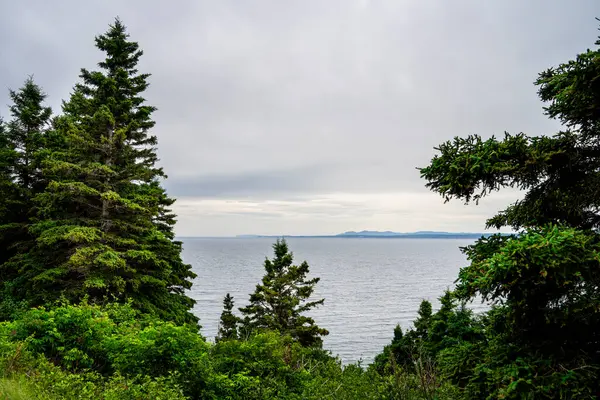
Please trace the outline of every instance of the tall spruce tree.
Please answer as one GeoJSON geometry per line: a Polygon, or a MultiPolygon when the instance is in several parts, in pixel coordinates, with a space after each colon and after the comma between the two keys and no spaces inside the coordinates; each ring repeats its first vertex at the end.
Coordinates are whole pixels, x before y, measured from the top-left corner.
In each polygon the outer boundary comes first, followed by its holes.
{"type": "Polygon", "coordinates": [[[148,86],[149,74],[139,74],[136,68],[142,53],[137,43],[129,40],[124,24],[118,18],[105,34],[96,37],[96,47],[106,54],[97,71],[81,70],[81,82],[76,85],[70,99],[63,104],[63,115],[55,120],[56,129],[67,141],[66,151],[54,153],[46,163],[44,173],[50,181],[44,193],[35,198],[38,210],[37,221],[31,228],[38,246],[14,260],[21,274],[21,295],[35,304],[43,304],[62,297],[75,302],[87,296],[91,302],[116,301],[130,301],[139,309],[179,323],[196,323],[197,319],[189,311],[195,302],[185,294],[195,274],[181,259],[181,243],[174,241],[173,226],[175,221],[169,207],[173,202],[160,185],[160,179],[165,178],[162,169],[156,166],[157,158],[156,152],[157,138],[148,133],[155,124],[151,117],[156,108],[146,104],[142,95],[148,86]]]}
{"type": "MultiPolygon", "coordinates": [[[[13,173],[13,167],[15,163],[16,155],[15,146],[9,138],[4,121],[0,119],[0,220],[0,268],[7,260],[13,252],[12,245],[13,241],[10,233],[14,228],[13,222],[15,213],[18,207],[18,188],[14,182],[13,173]]],[[[7,279],[6,273],[0,273],[0,282],[5,282],[7,279]]]]}
{"type": "Polygon", "coordinates": [[[41,167],[49,146],[55,143],[49,139],[50,118],[52,113],[51,108],[44,105],[46,95],[30,76],[18,91],[9,90],[9,95],[12,102],[9,108],[12,118],[0,134],[0,165],[2,202],[0,214],[0,278],[2,293],[0,304],[0,318],[5,318],[11,307],[7,305],[14,300],[12,295],[19,272],[6,262],[18,253],[25,252],[33,246],[33,240],[28,230],[30,220],[35,214],[34,198],[43,190],[46,182],[41,172],[41,167]]]}
{"type": "Polygon", "coordinates": [[[11,168],[14,163],[14,147],[8,139],[6,132],[4,121],[0,118],[0,321],[7,318],[10,313],[5,303],[8,296],[6,284],[11,280],[3,270],[3,264],[10,256],[9,251],[11,241],[6,228],[11,221],[12,217],[15,186],[12,177],[11,168]]]}
{"type": "Polygon", "coordinates": [[[228,292],[223,301],[223,310],[221,314],[218,333],[215,339],[216,342],[238,338],[238,328],[239,318],[233,314],[234,302],[233,298],[228,292]]]}
{"type": "MultiPolygon", "coordinates": [[[[0,118],[0,212],[0,266],[6,260],[9,253],[9,244],[7,241],[8,238],[6,233],[7,225],[11,223],[13,218],[15,201],[17,192],[13,177],[13,166],[15,162],[16,154],[14,146],[7,135],[6,128],[4,121],[0,118]]],[[[3,279],[1,274],[0,279],[3,279]]]]}
{"type": "Polygon", "coordinates": [[[277,240],[273,247],[275,256],[272,260],[266,259],[264,265],[266,272],[262,280],[262,284],[257,285],[254,293],[250,295],[250,305],[239,309],[244,317],[242,321],[242,331],[247,333],[258,330],[276,330],[285,335],[289,335],[304,346],[322,346],[322,337],[328,334],[327,330],[317,326],[313,318],[303,315],[308,311],[324,303],[324,299],[313,301],[307,301],[312,294],[320,278],[306,279],[309,272],[309,266],[305,260],[300,266],[293,265],[293,254],[289,252],[287,242],[283,240],[277,240]]]}
{"type": "MultiPolygon", "coordinates": [[[[17,153],[13,167],[14,179],[23,192],[23,196],[28,200],[43,189],[44,181],[41,171],[41,162],[40,153],[46,146],[46,134],[50,126],[52,111],[50,107],[43,105],[47,96],[40,87],[34,82],[33,77],[29,77],[18,91],[9,90],[10,97],[13,103],[10,107],[10,111],[12,118],[8,125],[7,134],[8,138],[14,146],[17,153]]],[[[26,203],[24,215],[29,212],[30,206],[26,203]]]]}

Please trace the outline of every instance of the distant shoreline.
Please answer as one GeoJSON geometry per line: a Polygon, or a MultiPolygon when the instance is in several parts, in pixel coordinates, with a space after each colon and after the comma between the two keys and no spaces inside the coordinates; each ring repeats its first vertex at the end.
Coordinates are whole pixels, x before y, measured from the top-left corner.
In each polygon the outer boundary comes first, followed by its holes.
{"type": "MultiPolygon", "coordinates": [[[[306,239],[312,238],[327,239],[478,239],[482,237],[487,237],[494,234],[488,233],[447,233],[431,234],[408,233],[392,235],[388,234],[376,235],[372,234],[366,235],[362,235],[358,234],[354,235],[274,235],[247,235],[225,236],[185,236],[177,237],[177,239],[272,239],[283,238],[306,239]]],[[[501,233],[499,234],[507,235],[507,233],[501,233]]]]}

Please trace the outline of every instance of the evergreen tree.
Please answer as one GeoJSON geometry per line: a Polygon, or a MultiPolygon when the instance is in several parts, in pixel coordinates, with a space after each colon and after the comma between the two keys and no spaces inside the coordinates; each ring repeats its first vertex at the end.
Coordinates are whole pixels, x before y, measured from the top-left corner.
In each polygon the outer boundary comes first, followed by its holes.
{"type": "Polygon", "coordinates": [[[33,246],[33,239],[28,231],[30,220],[34,215],[34,198],[43,190],[46,183],[41,171],[41,165],[47,155],[48,146],[53,144],[49,139],[51,108],[44,105],[46,95],[30,76],[18,91],[9,90],[12,103],[9,108],[11,116],[11,120],[0,134],[0,164],[2,203],[0,214],[0,287],[2,294],[0,303],[0,318],[6,318],[11,311],[12,294],[19,272],[6,262],[12,257],[21,252],[25,252],[33,246]]]}
{"type": "Polygon", "coordinates": [[[420,305],[418,312],[418,316],[414,323],[415,330],[414,331],[417,337],[422,339],[427,337],[432,316],[432,306],[430,302],[426,300],[423,300],[420,305]]]}
{"type": "Polygon", "coordinates": [[[523,198],[488,220],[487,227],[512,227],[518,234],[483,238],[463,249],[471,263],[460,271],[456,293],[458,300],[465,301],[480,297],[498,306],[489,314],[488,345],[482,346],[485,356],[472,382],[474,398],[484,395],[508,397],[507,392],[513,396],[559,398],[587,398],[600,390],[596,374],[600,367],[600,238],[600,146],[600,47],[577,55],[576,59],[541,73],[536,82],[541,100],[547,103],[545,114],[564,123],[565,130],[551,136],[530,137],[522,133],[484,140],[477,135],[454,139],[441,145],[430,165],[420,170],[429,188],[441,194],[447,201],[454,198],[467,202],[474,201],[504,187],[516,187],[526,192],[523,198]]]}
{"type": "MultiPolygon", "coordinates": [[[[14,145],[8,136],[4,122],[0,118],[0,217],[0,268],[13,252],[12,245],[13,241],[10,233],[14,228],[14,216],[18,207],[18,188],[13,179],[13,168],[17,155],[14,145]]],[[[7,278],[5,274],[0,273],[0,282],[4,282],[7,278]]]]}
{"type": "Polygon", "coordinates": [[[2,119],[0,119],[0,321],[7,318],[11,311],[6,306],[7,291],[6,284],[11,280],[3,270],[2,265],[10,256],[10,252],[12,252],[10,235],[5,234],[8,232],[7,225],[11,223],[16,189],[12,177],[11,171],[14,160],[15,153],[14,149],[6,134],[5,125],[2,119]]]}
{"type": "Polygon", "coordinates": [[[233,313],[234,303],[233,297],[228,293],[227,293],[223,301],[223,310],[221,314],[219,327],[218,334],[215,339],[216,343],[223,340],[236,339],[238,338],[237,328],[239,320],[233,313]]]}
{"type": "MultiPolygon", "coordinates": [[[[414,336],[408,335],[404,335],[401,327],[398,323],[394,329],[394,335],[391,343],[385,346],[382,352],[376,356],[373,363],[373,367],[381,374],[390,374],[395,372],[399,367],[406,371],[414,371],[414,363],[415,349],[414,336]]],[[[409,333],[414,331],[409,331],[409,333]]]]}
{"type": "MultiPolygon", "coordinates": [[[[24,193],[24,197],[28,200],[43,189],[44,184],[41,172],[41,165],[40,152],[45,148],[45,135],[49,127],[52,110],[43,104],[47,96],[39,86],[29,77],[21,89],[17,91],[10,90],[9,94],[13,103],[10,107],[12,119],[8,125],[7,134],[8,138],[14,146],[17,154],[13,168],[14,179],[24,193]]],[[[27,215],[31,207],[27,203],[23,215],[27,215]]]]}
{"type": "Polygon", "coordinates": [[[3,227],[11,222],[14,211],[14,204],[16,197],[16,186],[13,179],[12,168],[15,162],[16,154],[14,147],[7,134],[4,121],[0,119],[0,210],[0,266],[6,259],[9,246],[7,242],[5,242],[6,238],[3,227]]]}
{"type": "Polygon", "coordinates": [[[440,298],[441,308],[429,319],[427,342],[428,349],[435,354],[444,349],[465,342],[470,342],[477,341],[482,339],[481,330],[482,332],[481,322],[473,317],[473,312],[462,303],[457,303],[453,292],[447,290],[440,298]]]}
{"type": "Polygon", "coordinates": [[[418,311],[418,315],[413,324],[415,329],[410,329],[403,333],[399,324],[394,328],[394,336],[390,345],[385,346],[383,352],[376,357],[375,362],[375,367],[382,373],[389,369],[394,365],[403,368],[404,370],[414,372],[415,364],[420,358],[428,354],[427,349],[428,334],[432,320],[432,304],[427,300],[422,300],[418,311]]]}
{"type": "Polygon", "coordinates": [[[266,273],[262,280],[262,284],[257,285],[255,291],[250,297],[250,304],[246,307],[240,309],[243,316],[242,329],[247,332],[265,329],[278,331],[284,335],[289,335],[304,346],[322,346],[321,336],[327,335],[328,331],[317,326],[313,318],[303,315],[308,311],[324,303],[324,299],[313,301],[306,301],[312,294],[320,278],[306,279],[309,272],[309,266],[305,260],[300,266],[293,265],[293,254],[289,252],[287,242],[283,240],[277,240],[273,247],[275,256],[273,260],[265,259],[264,266],[266,273]]]}
{"type": "Polygon", "coordinates": [[[195,302],[185,294],[196,274],[180,259],[181,243],[173,241],[173,226],[175,221],[169,207],[173,202],[158,183],[166,176],[156,165],[156,137],[148,133],[155,123],[151,118],[155,108],[146,104],[142,95],[148,86],[149,74],[139,74],[136,68],[142,52],[136,42],[129,41],[125,27],[118,18],[106,33],[96,37],[96,47],[106,54],[97,71],[81,70],[81,82],[76,85],[70,99],[63,104],[63,115],[55,120],[56,131],[67,141],[66,150],[51,155],[43,172],[50,182],[44,192],[36,197],[37,221],[30,227],[38,245],[31,251],[14,258],[12,262],[21,272],[21,296],[36,304],[44,304],[63,296],[72,302],[88,297],[91,302],[131,300],[134,306],[142,310],[179,323],[198,322],[189,311],[195,302]]]}
{"type": "Polygon", "coordinates": [[[595,354],[600,339],[595,332],[600,332],[600,314],[596,306],[599,301],[600,270],[593,260],[593,249],[599,239],[594,233],[600,226],[600,149],[597,144],[600,131],[600,48],[578,55],[577,59],[541,73],[536,83],[542,100],[549,103],[546,114],[563,122],[568,129],[553,136],[529,137],[523,134],[506,134],[504,140],[493,138],[484,141],[477,135],[444,143],[428,167],[421,170],[431,189],[440,193],[447,199],[458,198],[467,202],[478,199],[505,186],[518,187],[527,191],[524,197],[488,221],[487,226],[499,228],[510,226],[522,234],[518,236],[491,236],[463,249],[473,263],[459,274],[458,294],[465,300],[480,294],[484,299],[511,305],[508,309],[514,324],[512,332],[537,344],[545,343],[550,348],[555,348],[555,340],[581,340],[577,347],[593,349],[589,354],[595,354]]]}
{"type": "Polygon", "coordinates": [[[23,240],[26,235],[28,221],[33,214],[34,205],[33,198],[43,190],[45,183],[41,171],[41,165],[44,159],[46,144],[46,138],[50,123],[51,108],[44,105],[46,95],[30,76],[18,91],[9,90],[9,94],[12,101],[10,107],[11,119],[6,128],[5,139],[8,143],[5,161],[8,165],[7,171],[9,180],[12,184],[6,193],[11,202],[10,213],[0,230],[5,236],[9,236],[12,244],[8,246],[5,256],[9,257],[9,255],[15,252],[14,245],[23,240]]]}

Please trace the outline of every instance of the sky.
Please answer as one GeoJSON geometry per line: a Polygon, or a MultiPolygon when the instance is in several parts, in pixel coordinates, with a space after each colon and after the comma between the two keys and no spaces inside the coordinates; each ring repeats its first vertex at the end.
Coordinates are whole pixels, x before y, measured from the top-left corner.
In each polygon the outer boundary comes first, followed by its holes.
{"type": "Polygon", "coordinates": [[[355,230],[483,232],[486,219],[520,197],[518,192],[506,190],[495,193],[475,206],[453,201],[444,204],[442,197],[427,190],[417,168],[426,166],[435,153],[434,146],[452,138],[476,133],[484,137],[521,132],[533,135],[552,134],[561,127],[545,117],[533,83],[538,73],[594,46],[600,13],[598,0],[515,0],[493,1],[469,0],[277,0],[79,1],[20,0],[0,2],[0,106],[0,115],[7,117],[8,88],[17,89],[30,74],[44,89],[55,112],[60,112],[60,102],[68,97],[82,67],[93,69],[103,56],[94,46],[94,36],[103,33],[118,15],[144,51],[139,70],[152,74],[146,96],[148,103],[159,108],[155,116],[160,162],[169,177],[163,185],[177,201],[174,208],[179,217],[175,232],[181,236],[228,236],[240,234],[292,235],[329,234],[355,230]]]}

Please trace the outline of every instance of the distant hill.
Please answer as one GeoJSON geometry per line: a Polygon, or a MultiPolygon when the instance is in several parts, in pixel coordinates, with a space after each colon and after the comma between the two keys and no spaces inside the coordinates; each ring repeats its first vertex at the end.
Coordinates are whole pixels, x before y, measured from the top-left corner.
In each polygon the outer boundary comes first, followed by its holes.
{"type": "Polygon", "coordinates": [[[276,237],[293,238],[450,238],[479,238],[483,236],[490,236],[490,233],[449,232],[437,231],[422,231],[403,233],[388,231],[370,231],[365,230],[357,232],[355,231],[350,231],[334,235],[256,235],[248,234],[235,236],[238,238],[278,238],[276,237]]]}
{"type": "Polygon", "coordinates": [[[395,236],[399,235],[398,233],[390,231],[370,231],[364,230],[359,232],[351,231],[350,231],[336,235],[337,236],[370,236],[395,236]]]}
{"type": "Polygon", "coordinates": [[[337,235],[334,237],[364,238],[439,238],[478,238],[482,236],[489,236],[490,234],[479,233],[461,232],[428,231],[421,231],[404,233],[388,231],[368,231],[364,230],[359,232],[351,231],[345,232],[337,235]]]}

